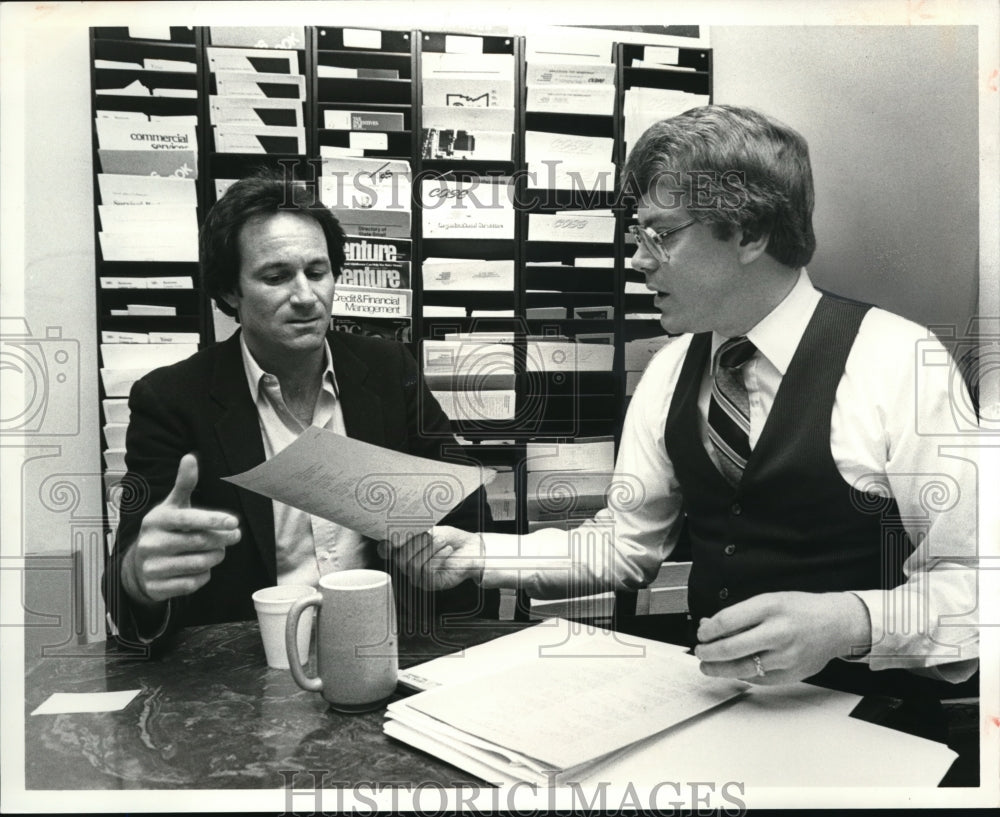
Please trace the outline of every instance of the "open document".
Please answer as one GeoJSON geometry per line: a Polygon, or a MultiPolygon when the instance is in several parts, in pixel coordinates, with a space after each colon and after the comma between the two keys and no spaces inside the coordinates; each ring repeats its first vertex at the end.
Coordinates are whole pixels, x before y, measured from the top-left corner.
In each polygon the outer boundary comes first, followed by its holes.
{"type": "Polygon", "coordinates": [[[496,473],[490,469],[431,460],[380,447],[313,426],[306,429],[292,444],[259,466],[224,480],[380,540],[418,533],[429,529],[482,484],[489,482],[496,473]]]}

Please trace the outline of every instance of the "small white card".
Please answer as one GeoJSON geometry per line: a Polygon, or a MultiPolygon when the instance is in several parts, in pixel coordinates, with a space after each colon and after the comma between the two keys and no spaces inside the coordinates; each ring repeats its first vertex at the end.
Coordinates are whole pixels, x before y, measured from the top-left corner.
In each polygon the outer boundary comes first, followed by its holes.
{"type": "Polygon", "coordinates": [[[343,31],[343,45],[346,47],[380,50],[382,43],[382,33],[378,30],[357,29],[345,28],[343,31]]]}
{"type": "Polygon", "coordinates": [[[93,693],[55,693],[33,711],[30,715],[49,714],[119,711],[124,708],[142,691],[137,689],[113,692],[93,693]]]}

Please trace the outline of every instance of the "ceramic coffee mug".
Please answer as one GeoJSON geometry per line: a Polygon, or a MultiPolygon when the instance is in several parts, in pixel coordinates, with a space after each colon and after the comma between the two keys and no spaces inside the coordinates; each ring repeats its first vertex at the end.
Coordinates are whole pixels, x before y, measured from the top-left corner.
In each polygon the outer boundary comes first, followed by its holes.
{"type": "Polygon", "coordinates": [[[357,569],[327,574],[319,580],[319,591],[296,600],[289,610],[286,622],[286,647],[293,678],[302,689],[320,692],[333,709],[345,712],[361,712],[379,708],[395,691],[398,671],[398,647],[395,608],[389,574],[377,570],[357,569]],[[298,619],[309,606],[319,608],[316,634],[317,678],[305,674],[297,643],[298,619]]]}

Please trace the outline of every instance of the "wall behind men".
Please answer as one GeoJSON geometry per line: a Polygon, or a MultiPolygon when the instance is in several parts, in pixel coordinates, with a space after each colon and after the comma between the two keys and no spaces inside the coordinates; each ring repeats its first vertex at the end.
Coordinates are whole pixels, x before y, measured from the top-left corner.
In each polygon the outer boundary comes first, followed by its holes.
{"type": "Polygon", "coordinates": [[[938,324],[954,327],[960,337],[977,308],[979,247],[978,199],[979,153],[977,77],[977,30],[973,27],[886,26],[828,26],[712,27],[715,102],[752,106],[774,116],[801,132],[809,143],[816,190],[815,224],[818,247],[809,271],[818,286],[889,309],[925,325],[938,324]]]}

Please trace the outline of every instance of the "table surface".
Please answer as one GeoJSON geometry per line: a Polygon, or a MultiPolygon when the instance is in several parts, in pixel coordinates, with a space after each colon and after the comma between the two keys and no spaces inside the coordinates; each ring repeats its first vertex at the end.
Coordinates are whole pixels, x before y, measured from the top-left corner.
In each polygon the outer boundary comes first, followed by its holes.
{"type": "MultiPolygon", "coordinates": [[[[27,790],[282,788],[292,771],[324,770],[326,787],[371,781],[391,785],[419,780],[451,787],[477,780],[470,775],[383,735],[384,709],[355,716],[337,713],[316,693],[300,690],[287,670],[267,668],[256,621],[184,629],[171,649],[158,657],[138,658],[110,642],[74,648],[74,654],[29,659],[25,682],[25,785],[27,790]],[[53,693],[86,693],[140,689],[135,699],[120,712],[29,715],[53,693]]],[[[504,635],[527,625],[510,622],[471,620],[437,628],[434,636],[400,636],[400,667],[405,667],[504,635]]]]}
{"type": "MultiPolygon", "coordinates": [[[[256,621],[185,628],[167,650],[151,657],[138,656],[112,642],[45,650],[46,655],[27,656],[25,679],[25,789],[30,790],[201,789],[273,789],[285,787],[295,772],[315,771],[322,787],[335,788],[361,783],[405,786],[417,781],[453,788],[468,784],[483,785],[476,777],[386,736],[382,730],[384,709],[354,716],[333,711],[319,694],[297,687],[288,670],[267,668],[256,621]],[[53,693],[87,693],[140,690],[127,707],[117,712],[29,715],[53,693]]],[[[400,634],[400,664],[403,668],[505,635],[529,624],[507,621],[468,619],[434,627],[433,633],[400,634]]],[[[892,727],[891,713],[880,700],[865,698],[853,716],[892,727]]],[[[978,753],[960,782],[942,781],[942,785],[978,785],[978,753]]],[[[316,786],[313,777],[296,785],[316,786]]],[[[398,689],[393,701],[409,693],[398,689]]]]}

